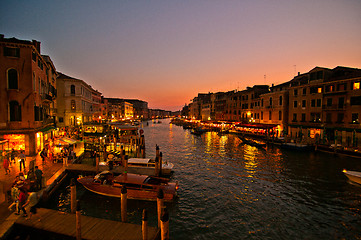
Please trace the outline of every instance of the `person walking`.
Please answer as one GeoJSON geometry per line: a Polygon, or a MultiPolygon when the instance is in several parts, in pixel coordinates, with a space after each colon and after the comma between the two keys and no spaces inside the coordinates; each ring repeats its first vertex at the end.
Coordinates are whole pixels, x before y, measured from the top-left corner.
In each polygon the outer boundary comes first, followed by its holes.
{"type": "Polygon", "coordinates": [[[43,165],[45,162],[45,160],[47,156],[47,152],[45,147],[44,147],[40,154],[40,155],[42,159],[43,165]]]}
{"type": "Polygon", "coordinates": [[[19,215],[20,215],[20,211],[23,211],[23,216],[26,217],[27,217],[27,213],[24,207],[25,202],[26,204],[27,198],[27,194],[23,188],[19,188],[20,192],[18,199],[18,212],[14,214],[19,215]]]}
{"type": "Polygon", "coordinates": [[[19,158],[21,159],[19,160],[20,166],[20,173],[22,170],[22,165],[25,171],[25,163],[26,155],[25,155],[23,150],[20,150],[19,158]]]}
{"type": "Polygon", "coordinates": [[[38,215],[37,214],[37,204],[39,199],[38,198],[37,192],[33,191],[32,191],[29,196],[26,202],[23,206],[24,209],[28,204],[30,206],[29,215],[29,217],[25,219],[27,220],[31,219],[32,215],[37,215],[38,219],[38,221],[41,221],[41,217],[38,215]]]}
{"type": "Polygon", "coordinates": [[[13,147],[12,150],[10,154],[11,159],[9,160],[15,164],[16,163],[15,160],[16,152],[13,147]]]}
{"type": "Polygon", "coordinates": [[[36,186],[37,189],[40,190],[42,189],[42,180],[43,176],[42,178],[43,173],[42,170],[39,169],[38,166],[35,166],[35,172],[36,186]]]}
{"type": "Polygon", "coordinates": [[[5,170],[5,175],[9,174],[10,173],[9,166],[9,161],[7,157],[6,156],[3,160],[3,166],[5,170]]]}

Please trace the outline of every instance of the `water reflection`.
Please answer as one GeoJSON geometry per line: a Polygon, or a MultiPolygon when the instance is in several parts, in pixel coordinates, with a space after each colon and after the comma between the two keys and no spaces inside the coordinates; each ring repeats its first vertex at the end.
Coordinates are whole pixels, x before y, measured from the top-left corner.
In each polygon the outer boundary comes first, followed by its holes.
{"type": "MultiPolygon", "coordinates": [[[[170,215],[170,239],[336,239],[361,239],[360,217],[361,199],[361,187],[349,184],[342,172],[343,168],[361,171],[361,161],[319,153],[316,154],[282,151],[276,147],[263,150],[243,144],[236,136],[229,134],[221,136],[215,133],[208,133],[196,137],[177,125],[170,125],[165,121],[161,124],[151,124],[143,128],[145,132],[147,157],[155,158],[155,144],[159,145],[164,158],[175,164],[173,179],[180,182],[179,197],[178,202],[169,207],[170,215]]],[[[103,199],[105,203],[99,206],[101,209],[97,214],[119,219],[119,207],[116,201],[103,199]]],[[[89,206],[88,212],[97,211],[92,209],[91,204],[98,203],[100,199],[93,194],[85,191],[80,194],[80,199],[87,199],[89,206]]],[[[140,221],[143,204],[138,203],[130,207],[131,220],[140,221]]],[[[145,206],[155,213],[155,204],[150,203],[145,206]]]]}

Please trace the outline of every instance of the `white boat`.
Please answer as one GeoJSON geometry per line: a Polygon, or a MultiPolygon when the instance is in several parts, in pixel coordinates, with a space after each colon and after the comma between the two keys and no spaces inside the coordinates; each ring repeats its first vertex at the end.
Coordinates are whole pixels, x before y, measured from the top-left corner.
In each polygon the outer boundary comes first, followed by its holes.
{"type": "Polygon", "coordinates": [[[346,176],[347,176],[350,181],[355,182],[359,184],[361,184],[361,172],[353,171],[349,171],[344,169],[343,171],[346,176]]]}
{"type": "MultiPolygon", "coordinates": [[[[155,160],[148,158],[132,158],[128,159],[128,167],[132,168],[132,167],[136,168],[145,169],[155,169],[155,160]]],[[[174,164],[167,162],[163,161],[162,164],[162,175],[171,175],[171,174],[174,164]]]]}

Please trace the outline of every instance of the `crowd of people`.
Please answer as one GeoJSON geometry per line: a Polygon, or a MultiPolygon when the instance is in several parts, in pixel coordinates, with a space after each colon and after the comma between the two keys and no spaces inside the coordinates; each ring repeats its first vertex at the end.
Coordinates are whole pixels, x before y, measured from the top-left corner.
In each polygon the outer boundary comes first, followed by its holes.
{"type": "Polygon", "coordinates": [[[40,222],[41,218],[37,214],[37,206],[39,198],[37,191],[42,188],[41,181],[42,183],[42,172],[36,165],[34,173],[35,177],[34,183],[29,177],[25,178],[24,174],[21,172],[16,176],[11,188],[10,193],[11,200],[12,202],[8,209],[11,211],[15,211],[15,215],[20,215],[22,211],[22,216],[30,220],[33,215],[37,217],[40,222]],[[27,213],[26,206],[30,206],[29,215],[27,213]]]}

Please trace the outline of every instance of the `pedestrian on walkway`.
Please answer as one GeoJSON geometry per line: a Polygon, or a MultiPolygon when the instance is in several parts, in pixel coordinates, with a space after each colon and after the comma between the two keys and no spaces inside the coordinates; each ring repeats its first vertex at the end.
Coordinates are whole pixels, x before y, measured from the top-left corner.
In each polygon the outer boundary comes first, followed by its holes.
{"type": "Polygon", "coordinates": [[[9,174],[10,173],[9,166],[9,161],[7,157],[6,156],[3,160],[3,166],[5,170],[5,175],[9,174]]]}
{"type": "Polygon", "coordinates": [[[20,211],[23,211],[23,216],[26,217],[27,217],[27,213],[24,207],[25,202],[26,204],[27,198],[27,194],[25,190],[23,189],[25,188],[19,188],[20,192],[18,200],[18,212],[14,214],[19,215],[20,215],[20,211]]]}
{"type": "Polygon", "coordinates": [[[11,162],[13,162],[15,165],[16,161],[15,163],[16,152],[13,147],[12,150],[10,154],[11,158],[11,160],[10,158],[11,162]]]}
{"type": "Polygon", "coordinates": [[[23,150],[20,150],[19,158],[20,160],[19,159],[20,167],[20,173],[22,170],[22,165],[25,171],[25,163],[26,155],[25,155],[23,150]]]}
{"type": "Polygon", "coordinates": [[[47,157],[47,152],[45,147],[44,147],[40,154],[40,155],[42,159],[43,164],[44,164],[47,157]]]}
{"type": "Polygon", "coordinates": [[[24,209],[28,204],[30,206],[29,215],[29,217],[25,219],[27,220],[31,219],[32,215],[37,215],[38,219],[38,221],[41,221],[41,217],[37,214],[37,204],[39,199],[38,198],[37,192],[33,191],[32,191],[29,196],[26,202],[23,206],[24,209]]]}
{"type": "Polygon", "coordinates": [[[39,166],[35,166],[35,171],[36,187],[39,190],[43,189],[42,188],[42,180],[43,176],[42,178],[43,172],[37,167],[39,166]]]}

